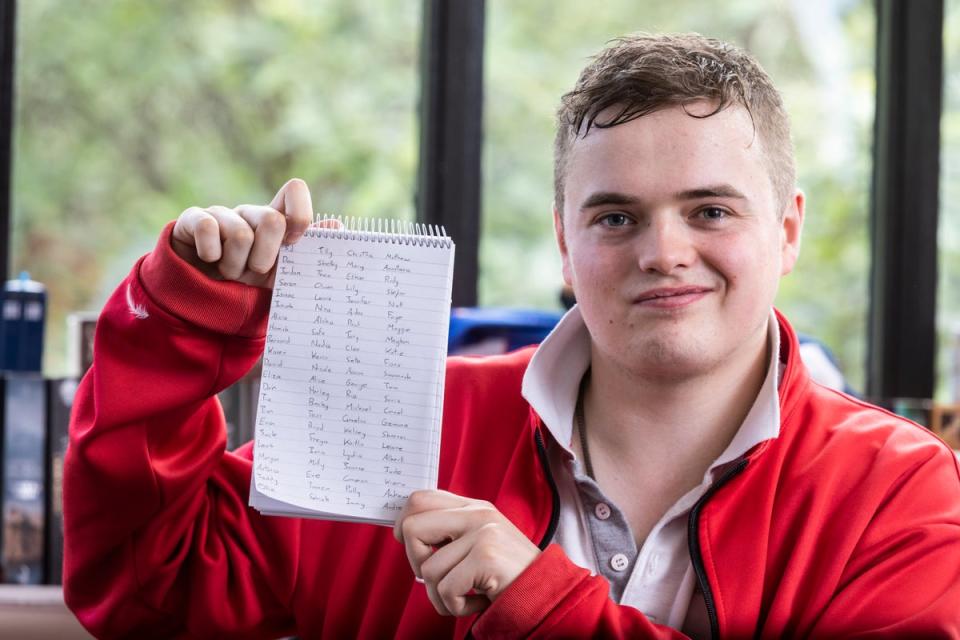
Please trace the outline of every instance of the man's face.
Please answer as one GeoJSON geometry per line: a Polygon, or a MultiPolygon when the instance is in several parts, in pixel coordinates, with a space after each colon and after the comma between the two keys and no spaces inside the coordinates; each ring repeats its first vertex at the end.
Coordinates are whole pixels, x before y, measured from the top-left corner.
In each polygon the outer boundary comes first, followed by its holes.
{"type": "MultiPolygon", "coordinates": [[[[747,111],[735,106],[707,118],[694,118],[679,107],[671,107],[608,129],[595,129],[574,143],[567,166],[564,211],[555,213],[555,225],[563,262],[564,279],[573,289],[593,341],[594,355],[637,374],[665,378],[686,378],[703,374],[732,359],[754,359],[763,347],[767,318],[781,277],[793,268],[799,247],[804,201],[799,191],[788,204],[776,203],[764,157],[747,111]]],[[[692,114],[710,113],[711,104],[687,105],[692,114]]]]}

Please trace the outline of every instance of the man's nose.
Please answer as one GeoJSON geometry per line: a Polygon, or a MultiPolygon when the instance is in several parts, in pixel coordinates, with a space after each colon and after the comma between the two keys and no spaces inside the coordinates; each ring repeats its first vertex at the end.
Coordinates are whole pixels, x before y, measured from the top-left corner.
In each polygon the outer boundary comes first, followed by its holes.
{"type": "Polygon", "coordinates": [[[689,228],[680,220],[674,216],[652,216],[647,227],[638,237],[637,257],[640,268],[644,271],[665,274],[670,274],[676,269],[691,266],[696,259],[696,252],[689,228]]]}

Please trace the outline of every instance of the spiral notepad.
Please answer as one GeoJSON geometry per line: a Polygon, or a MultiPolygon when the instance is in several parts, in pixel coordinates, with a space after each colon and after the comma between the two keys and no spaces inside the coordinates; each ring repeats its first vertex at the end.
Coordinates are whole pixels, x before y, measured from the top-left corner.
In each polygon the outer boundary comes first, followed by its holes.
{"type": "Polygon", "coordinates": [[[310,228],[298,243],[280,249],[264,356],[256,426],[250,505],[267,514],[391,524],[413,490],[437,487],[443,391],[455,245],[442,229],[433,226],[382,220],[346,219],[339,228],[310,228]]]}

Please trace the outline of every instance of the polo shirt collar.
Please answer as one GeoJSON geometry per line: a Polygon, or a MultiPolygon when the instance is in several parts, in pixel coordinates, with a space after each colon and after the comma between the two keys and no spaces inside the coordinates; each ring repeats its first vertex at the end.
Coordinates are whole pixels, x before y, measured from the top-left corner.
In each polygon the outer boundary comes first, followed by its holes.
{"type": "MultiPolygon", "coordinates": [[[[590,363],[590,336],[578,307],[569,310],[536,350],[524,375],[522,386],[522,395],[541,418],[554,440],[570,454],[575,406],[580,382],[590,363]]],[[[746,418],[726,449],[711,466],[711,470],[739,458],[759,443],[779,436],[780,418],[778,390],[782,367],[779,360],[780,346],[779,324],[771,308],[768,324],[768,340],[770,357],[764,382],[746,418]]]]}

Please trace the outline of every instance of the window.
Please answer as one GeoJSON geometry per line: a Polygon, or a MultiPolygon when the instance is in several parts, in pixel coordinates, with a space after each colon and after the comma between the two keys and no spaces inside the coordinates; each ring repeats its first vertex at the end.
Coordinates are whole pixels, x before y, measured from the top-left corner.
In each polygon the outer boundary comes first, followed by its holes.
{"type": "Polygon", "coordinates": [[[799,331],[823,340],[837,356],[852,386],[863,389],[869,261],[868,210],[874,94],[875,13],[873,3],[864,0],[811,3],[728,2],[708,12],[701,1],[677,0],[671,3],[612,1],[598,7],[574,2],[488,0],[487,9],[483,218],[480,293],[481,305],[556,308],[562,280],[551,226],[553,114],[561,95],[571,87],[586,59],[613,37],[635,31],[695,31],[735,42],[755,53],[782,92],[792,121],[797,153],[798,179],[808,198],[804,244],[797,270],[783,281],[778,303],[799,331]]]}
{"type": "Polygon", "coordinates": [[[937,302],[938,364],[936,398],[942,402],[960,400],[960,267],[960,207],[957,200],[960,195],[960,1],[948,0],[944,7],[943,59],[944,79],[942,100],[938,242],[939,253],[937,302]]]}
{"type": "Polygon", "coordinates": [[[301,176],[313,187],[316,211],[412,219],[417,157],[416,107],[418,84],[420,4],[330,0],[158,2],[111,0],[93,3],[41,0],[20,4],[18,20],[17,102],[14,156],[12,274],[26,269],[50,291],[44,372],[56,376],[70,370],[65,355],[65,314],[86,309],[97,310],[138,257],[152,248],[163,225],[191,205],[264,203],[288,177],[301,176]]]}

